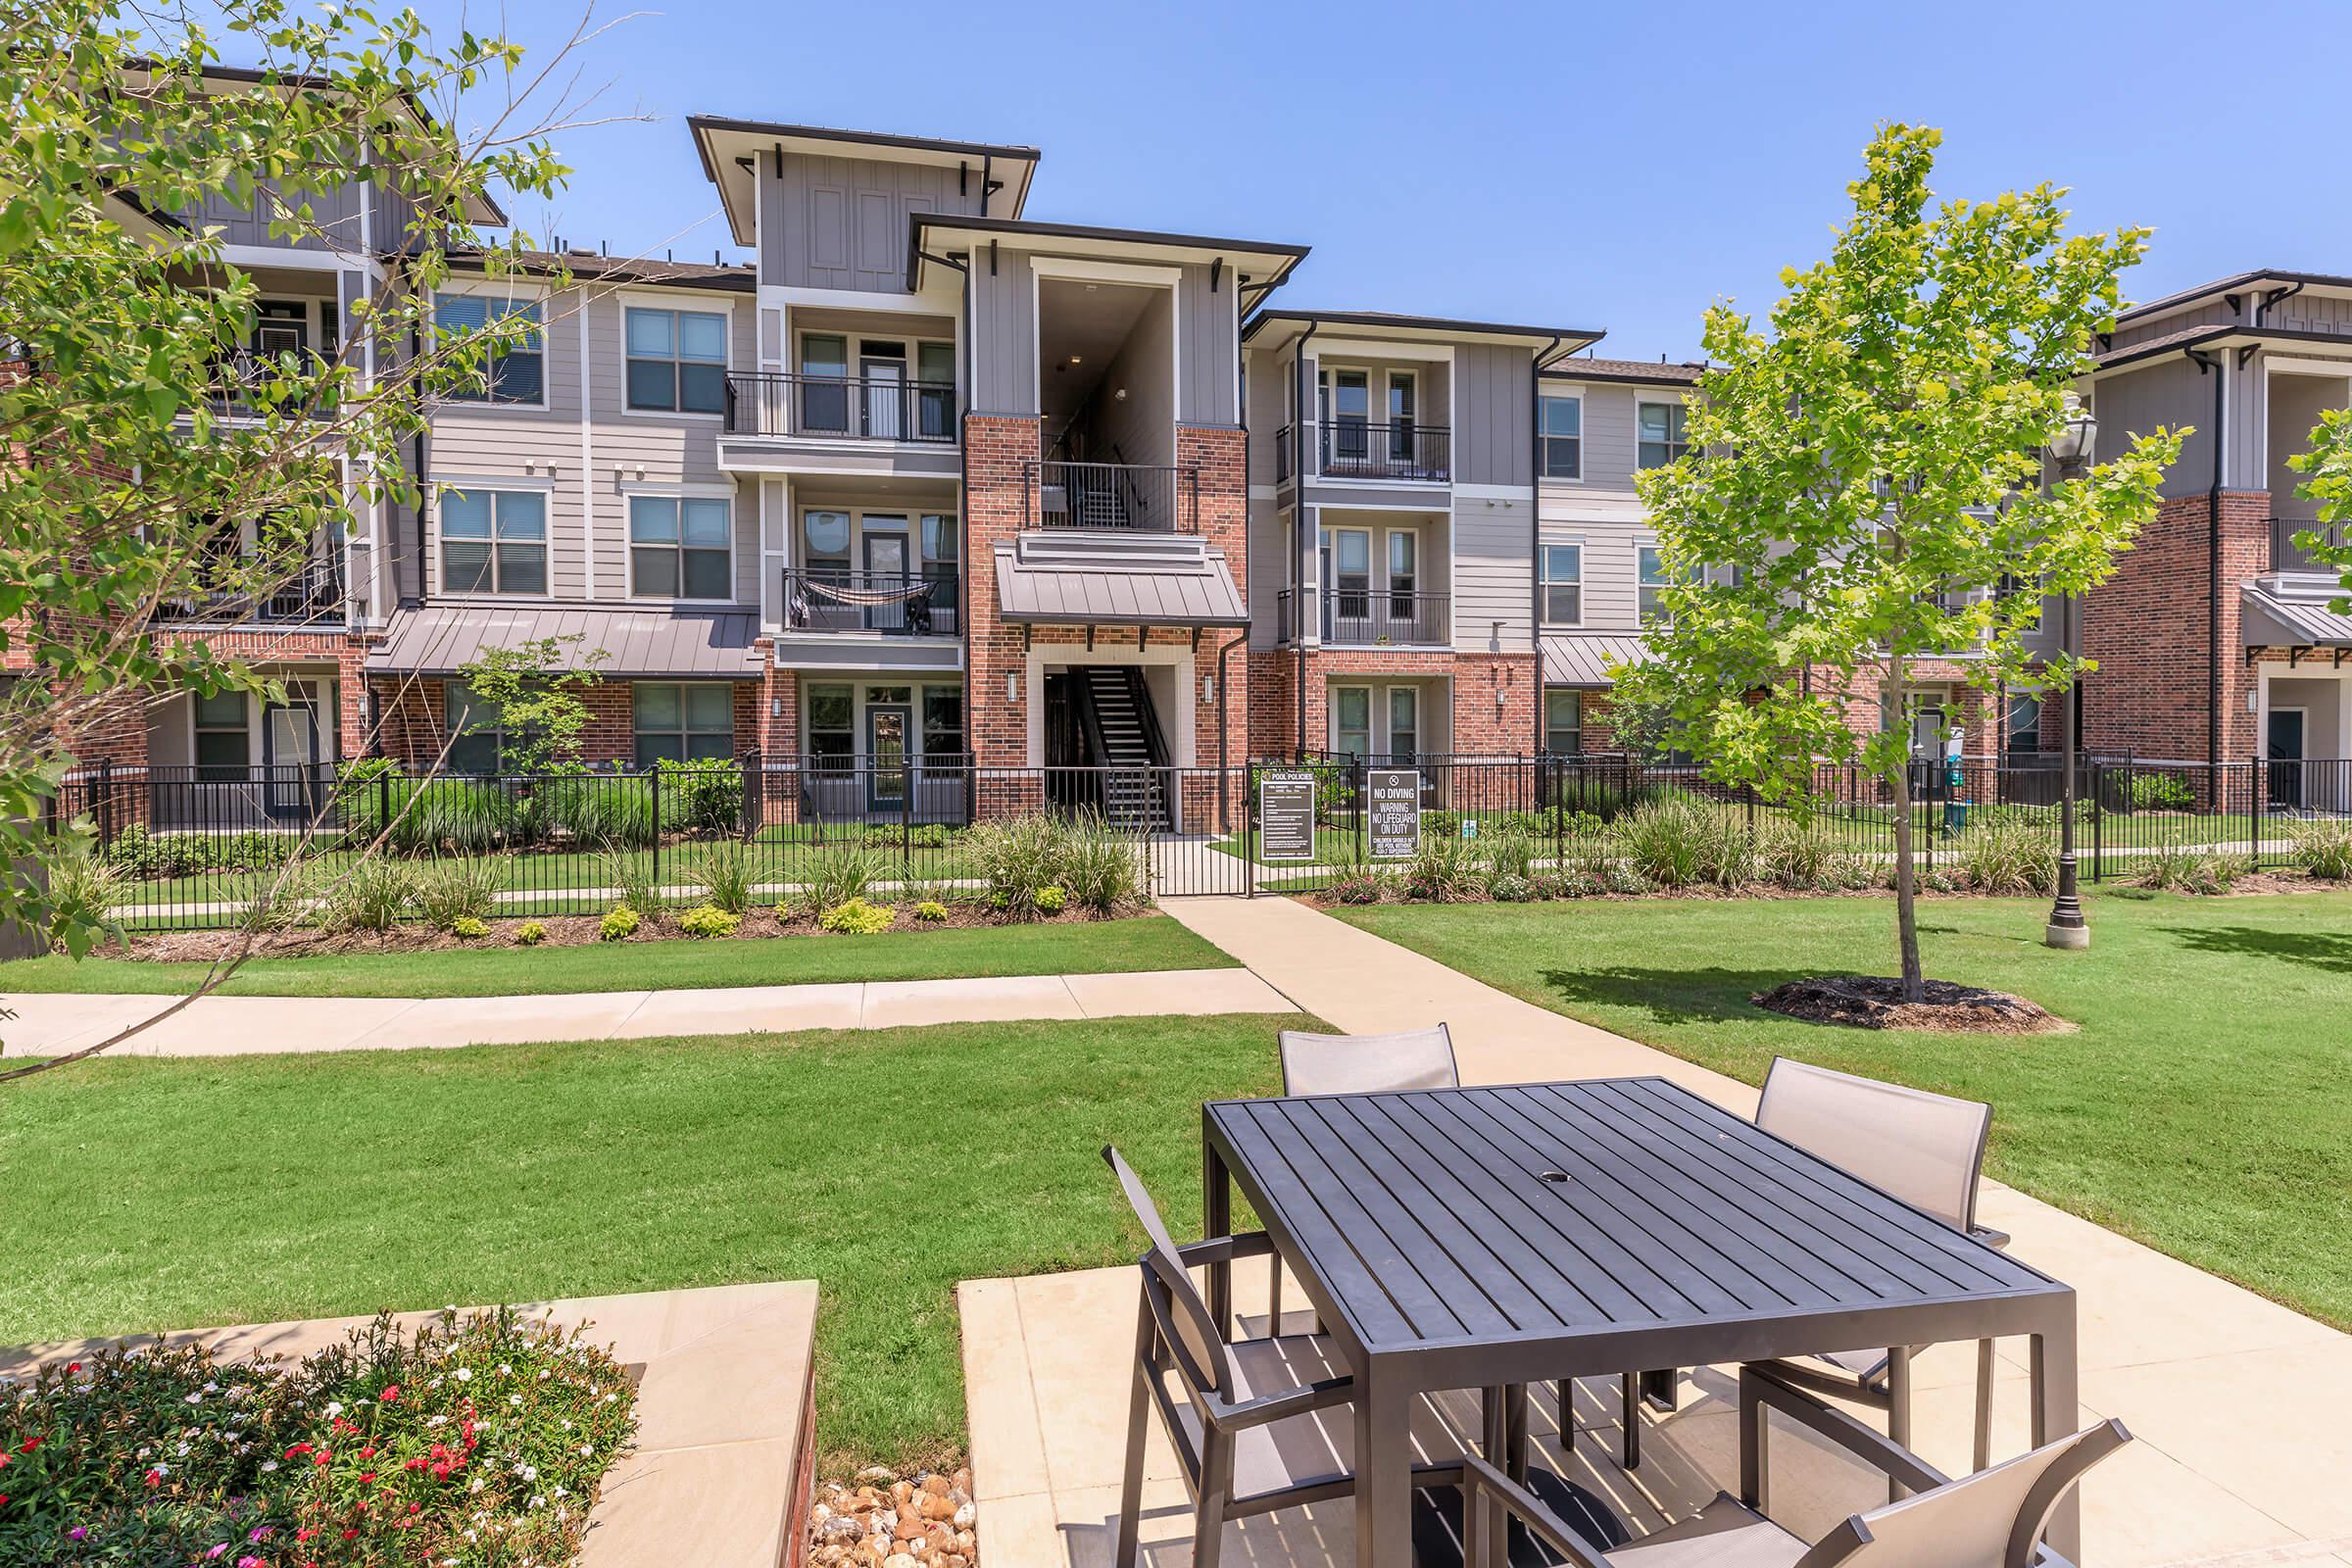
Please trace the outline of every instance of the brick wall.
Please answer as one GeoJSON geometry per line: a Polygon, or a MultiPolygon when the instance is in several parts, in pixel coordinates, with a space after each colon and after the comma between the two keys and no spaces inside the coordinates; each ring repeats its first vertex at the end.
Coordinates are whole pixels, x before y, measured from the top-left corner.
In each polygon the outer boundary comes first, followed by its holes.
{"type": "MultiPolygon", "coordinates": [[[[1380,684],[1386,681],[1450,681],[1450,714],[1423,711],[1420,723],[1426,751],[1516,755],[1535,750],[1535,713],[1542,682],[1536,655],[1500,655],[1385,649],[1315,650],[1305,656],[1306,750],[1322,750],[1331,746],[1330,692],[1333,684],[1380,684]]],[[[1288,650],[1264,654],[1264,677],[1275,683],[1277,698],[1267,705],[1273,718],[1252,727],[1252,744],[1272,743],[1265,755],[1289,755],[1298,744],[1293,715],[1297,654],[1288,650]]],[[[1433,694],[1449,688],[1430,687],[1433,694]]],[[[1382,719],[1374,714],[1376,732],[1382,719]]]]}
{"type": "Polygon", "coordinates": [[[982,767],[1028,765],[1027,719],[1029,705],[1043,696],[1029,689],[1021,631],[1000,621],[994,552],[997,543],[1018,536],[1025,515],[1035,516],[1038,505],[1024,466],[1040,458],[1041,419],[969,414],[964,420],[966,564],[963,576],[967,683],[967,741],[982,767]],[[1018,701],[1006,698],[1006,675],[1020,676],[1018,701]]]}

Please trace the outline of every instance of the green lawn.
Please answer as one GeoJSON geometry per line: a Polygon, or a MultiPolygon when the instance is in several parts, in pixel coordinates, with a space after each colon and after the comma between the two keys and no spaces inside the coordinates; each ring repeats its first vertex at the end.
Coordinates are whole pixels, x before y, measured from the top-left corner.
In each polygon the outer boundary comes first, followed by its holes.
{"type": "Polygon", "coordinates": [[[1749,996],[1788,979],[1822,973],[1893,971],[1893,904],[1886,900],[1583,902],[1535,906],[1384,906],[1340,912],[1344,918],[1543,1005],[1608,1028],[1756,1084],[1776,1054],[1989,1102],[1996,1110],[1988,1167],[1996,1177],[2339,1326],[2352,1322],[2352,892],[2202,900],[2103,891],[2085,899],[2095,936],[2088,954],[2056,954],[2039,945],[2046,901],[1933,900],[1920,908],[1929,974],[2021,993],[2082,1027],[2075,1033],[2013,1038],[1844,1030],[1773,1017],[1748,1004],[1749,996]]]}
{"type": "Polygon", "coordinates": [[[1278,1089],[1275,1034],[1298,1015],[1055,1022],[220,1060],[100,1060],[0,1091],[0,1169],[16,1174],[0,1221],[0,1343],[209,1324],[812,1277],[821,1282],[817,1422],[828,1474],[854,1464],[938,1462],[964,1451],[964,1412],[953,1287],[957,1281],[1131,1260],[1143,1244],[1097,1151],[1114,1142],[1134,1160],[1182,1234],[1198,1233],[1200,1101],[1278,1089]]]}
{"type": "MultiPolygon", "coordinates": [[[[251,959],[221,990],[227,995],[425,998],[721,987],[851,981],[1132,971],[1231,966],[1235,960],[1165,915],[1113,920],[888,932],[865,938],[815,936],[524,949],[509,947],[396,954],[251,959]]],[[[171,994],[187,990],[206,972],[203,964],[53,956],[0,963],[0,995],[67,992],[171,994]]]]}

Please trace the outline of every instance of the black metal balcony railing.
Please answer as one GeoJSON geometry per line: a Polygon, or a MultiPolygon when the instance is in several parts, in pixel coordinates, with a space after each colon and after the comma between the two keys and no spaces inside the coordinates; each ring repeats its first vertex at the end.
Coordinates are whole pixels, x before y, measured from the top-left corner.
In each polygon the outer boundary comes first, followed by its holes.
{"type": "Polygon", "coordinates": [[[1295,433],[1292,426],[1286,425],[1277,430],[1274,435],[1275,479],[1277,483],[1291,478],[1294,471],[1295,450],[1295,433]]]}
{"type": "MultiPolygon", "coordinates": [[[[277,356],[241,348],[215,359],[206,396],[213,409],[223,415],[252,415],[263,407],[257,391],[286,377],[277,356]]],[[[313,404],[286,402],[279,405],[281,412],[310,418],[331,411],[329,395],[320,393],[313,404]]],[[[326,368],[326,362],[311,355],[302,373],[315,378],[326,368]]]]}
{"type": "Polygon", "coordinates": [[[1194,466],[1060,462],[1024,464],[1024,526],[1149,532],[1193,532],[1198,530],[1199,469],[1194,466]]]}
{"type": "Polygon", "coordinates": [[[951,446],[957,440],[956,397],[954,385],[893,378],[833,376],[786,372],[730,372],[726,381],[724,427],[729,434],[880,440],[951,446]]]}
{"type": "Polygon", "coordinates": [[[1343,419],[1323,424],[1319,433],[1319,469],[1326,476],[1366,479],[1443,481],[1450,477],[1449,428],[1399,421],[1370,422],[1343,419]]]}
{"type": "MultiPolygon", "coordinates": [[[[166,601],[157,608],[159,620],[215,624],[260,623],[286,626],[314,624],[330,629],[344,625],[346,598],[341,560],[322,557],[295,570],[264,592],[255,592],[253,584],[166,601]]],[[[249,560],[238,569],[251,571],[249,560]]]]}
{"type": "Polygon", "coordinates": [[[2322,543],[2331,548],[2341,548],[2346,540],[2346,529],[2343,523],[2323,523],[2311,518],[2274,517],[2269,519],[2270,535],[2269,570],[2276,572],[2300,571],[2323,572],[2336,569],[2300,549],[2295,542],[2296,534],[2307,531],[2317,532],[2322,543]]]}
{"type": "Polygon", "coordinates": [[[791,630],[844,633],[861,632],[912,636],[953,636],[958,633],[959,573],[954,566],[933,566],[917,572],[884,572],[823,566],[787,569],[784,575],[785,624],[791,630]]]}
{"type": "Polygon", "coordinates": [[[1342,586],[1323,595],[1321,636],[1326,643],[1374,646],[1397,644],[1444,645],[1450,636],[1450,595],[1347,588],[1342,586]]]}

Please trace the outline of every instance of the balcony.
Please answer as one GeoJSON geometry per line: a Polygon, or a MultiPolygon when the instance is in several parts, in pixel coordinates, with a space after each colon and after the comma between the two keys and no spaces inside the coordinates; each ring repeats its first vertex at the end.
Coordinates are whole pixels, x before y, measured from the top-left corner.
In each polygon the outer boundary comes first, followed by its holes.
{"type": "MultiPolygon", "coordinates": [[[[1342,588],[1321,597],[1318,619],[1320,642],[1334,647],[1446,646],[1450,641],[1450,594],[1342,588]]],[[[1298,601],[1293,590],[1283,589],[1277,596],[1278,640],[1295,642],[1299,633],[1294,609],[1298,601]]]]}
{"type": "Polygon", "coordinates": [[[1199,469],[1192,466],[1064,462],[1054,461],[1024,464],[1024,528],[1072,529],[1124,532],[1193,533],[1198,531],[1199,469]]]}
{"type": "Polygon", "coordinates": [[[731,435],[849,439],[953,447],[957,439],[957,401],[954,385],[890,377],[849,377],[781,372],[731,372],[726,379],[724,431],[731,435]]]}
{"type": "MultiPolygon", "coordinates": [[[[284,627],[312,626],[321,630],[340,631],[346,623],[345,591],[341,560],[322,556],[299,567],[265,593],[255,591],[253,586],[165,601],[157,607],[158,621],[221,625],[261,624],[284,627]]],[[[241,558],[236,569],[251,570],[251,557],[241,558]]]]}
{"type": "Polygon", "coordinates": [[[2305,531],[2317,531],[2323,544],[2341,549],[2346,539],[2346,526],[2341,523],[2323,523],[2311,518],[2272,517],[2269,521],[2269,546],[2268,570],[2275,573],[2287,572],[2335,573],[2337,568],[2306,553],[2295,544],[2295,534],[2305,531]]]}
{"type": "MultiPolygon", "coordinates": [[[[256,350],[238,349],[215,360],[204,399],[216,414],[231,417],[256,417],[272,409],[291,417],[310,418],[326,416],[332,413],[330,394],[321,393],[316,404],[282,399],[273,405],[259,394],[271,383],[283,380],[285,373],[274,355],[256,350]]],[[[304,375],[315,378],[326,371],[326,362],[312,356],[304,375]]]]}
{"type": "MultiPolygon", "coordinates": [[[[1385,423],[1344,419],[1309,427],[1314,433],[1318,476],[1329,479],[1445,483],[1450,481],[1450,427],[1395,421],[1385,423]]],[[[1292,476],[1298,443],[1294,428],[1286,425],[1275,433],[1275,476],[1278,483],[1292,476]]]]}
{"type": "Polygon", "coordinates": [[[793,568],[784,573],[785,625],[792,632],[865,634],[899,637],[953,637],[958,634],[959,574],[953,566],[934,566],[918,573],[868,571],[840,567],[793,568]]]}

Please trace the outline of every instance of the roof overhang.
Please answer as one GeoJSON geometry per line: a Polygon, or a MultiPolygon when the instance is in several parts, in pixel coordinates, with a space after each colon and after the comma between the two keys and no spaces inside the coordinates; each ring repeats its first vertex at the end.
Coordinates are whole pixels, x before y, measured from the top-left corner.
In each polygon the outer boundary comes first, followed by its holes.
{"type": "Polygon", "coordinates": [[[906,282],[910,291],[919,292],[938,257],[958,252],[973,253],[993,244],[1011,243],[1033,249],[1050,249],[1054,255],[1124,260],[1150,258],[1172,262],[1218,264],[1260,296],[1283,283],[1308,252],[1307,246],[1163,232],[987,218],[981,219],[918,213],[910,216],[906,282]]]}
{"type": "Polygon", "coordinates": [[[2330,607],[2332,596],[2311,598],[2276,593],[2259,583],[2245,583],[2240,588],[2241,644],[2250,652],[2266,648],[2286,649],[2294,660],[2311,651],[2326,651],[2338,664],[2352,649],[2352,615],[2338,614],[2330,607]]]}
{"type": "Polygon", "coordinates": [[[956,170],[974,192],[984,191],[983,211],[992,218],[1016,219],[1023,208],[1041,154],[1037,148],[797,125],[711,116],[694,116],[687,119],[705,173],[718,189],[734,239],[745,246],[755,243],[758,154],[783,152],[914,164],[956,170]]]}
{"type": "Polygon", "coordinates": [[[2204,301],[2231,296],[2263,296],[2281,290],[2352,296],[2352,276],[2289,270],[2254,270],[2201,284],[2125,310],[2118,315],[2119,324],[2147,319],[2195,305],[2204,301]]]}
{"type": "Polygon", "coordinates": [[[1657,386],[1691,389],[1696,387],[1701,369],[1689,366],[1660,365],[1653,369],[1626,367],[1620,364],[1595,365],[1571,359],[1551,363],[1544,368],[1544,375],[1557,381],[1657,386]]]}
{"type": "Polygon", "coordinates": [[[2247,328],[2227,324],[2217,324],[2201,329],[2186,329],[2144,344],[2130,346],[2097,356],[2092,378],[2166,357],[2190,352],[2209,353],[2222,350],[2286,346],[2347,360],[2347,368],[2352,370],[2352,335],[2288,328],[2247,328]]]}
{"type": "Polygon", "coordinates": [[[1631,665],[1648,662],[1649,653],[1645,639],[1639,634],[1584,633],[1544,633],[1539,640],[1543,684],[1547,687],[1570,687],[1584,689],[1607,689],[1613,685],[1612,664],[1631,665]]]}
{"type": "Polygon", "coordinates": [[[1243,342],[1278,349],[1308,333],[1328,331],[1339,337],[1376,337],[1384,340],[1446,344],[1469,340],[1532,347],[1544,366],[1597,343],[1605,336],[1605,330],[1513,324],[1384,313],[1271,309],[1256,313],[1243,328],[1243,342]]]}

